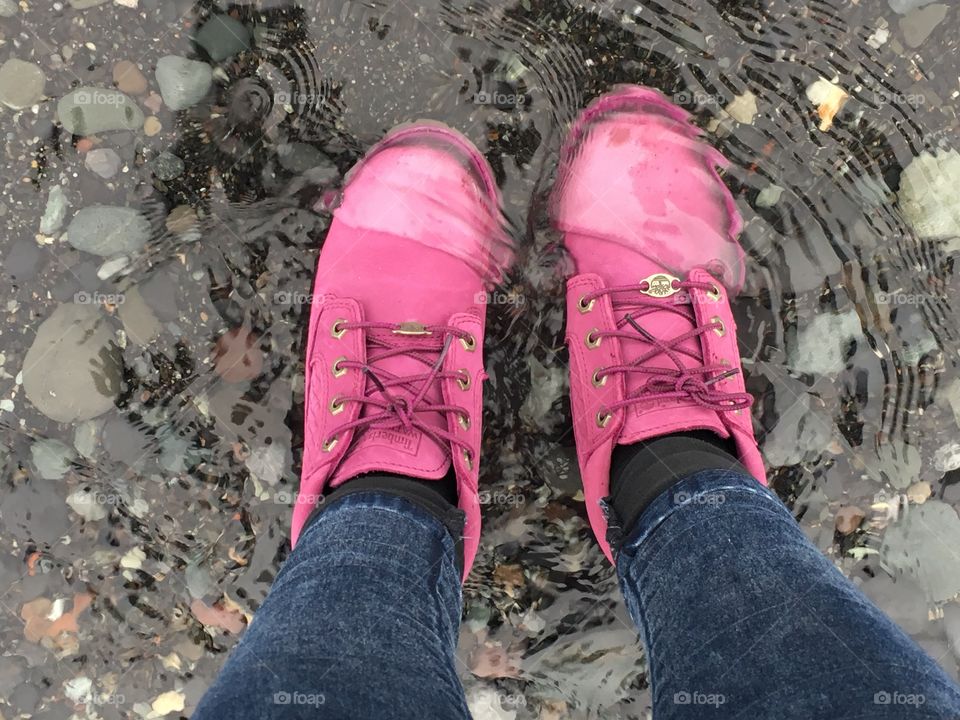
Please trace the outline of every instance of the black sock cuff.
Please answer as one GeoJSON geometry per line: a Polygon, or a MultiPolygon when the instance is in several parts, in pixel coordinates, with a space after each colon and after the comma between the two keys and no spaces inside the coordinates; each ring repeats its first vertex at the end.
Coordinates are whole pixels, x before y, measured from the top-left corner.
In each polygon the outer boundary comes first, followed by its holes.
{"type": "Polygon", "coordinates": [[[312,524],[321,513],[341,499],[360,492],[381,493],[402,497],[416,506],[437,518],[449,532],[454,541],[457,567],[462,575],[464,562],[463,539],[465,516],[456,504],[450,500],[446,480],[431,481],[397,475],[379,474],[372,474],[354,478],[324,495],[322,501],[316,505],[304,526],[302,533],[312,524]]]}
{"type": "Polygon", "coordinates": [[[628,537],[643,511],[661,494],[681,480],[703,470],[716,469],[733,469],[748,474],[737,458],[733,439],[725,440],[710,432],[695,432],[662,436],[649,441],[615,448],[611,464],[610,496],[606,502],[615,517],[610,518],[611,535],[608,539],[615,553],[624,538],[628,537]]]}

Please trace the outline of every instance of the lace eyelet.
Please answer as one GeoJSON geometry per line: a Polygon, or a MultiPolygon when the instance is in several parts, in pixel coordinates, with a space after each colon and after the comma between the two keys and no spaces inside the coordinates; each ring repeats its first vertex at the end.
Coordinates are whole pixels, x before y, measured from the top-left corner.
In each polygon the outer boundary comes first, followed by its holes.
{"type": "Polygon", "coordinates": [[[588,302],[585,301],[585,296],[581,296],[578,301],[578,309],[581,313],[585,314],[591,311],[595,304],[595,299],[592,299],[588,302]]]}
{"type": "Polygon", "coordinates": [[[335,436],[323,442],[322,446],[323,452],[330,452],[338,442],[338,438],[335,436]]]}
{"type": "Polygon", "coordinates": [[[599,368],[593,373],[592,380],[592,384],[596,387],[601,387],[605,385],[607,381],[607,375],[599,376],[603,368],[599,368]]]}
{"type": "Polygon", "coordinates": [[[457,418],[458,423],[463,430],[467,430],[471,427],[471,423],[469,415],[463,414],[458,413],[457,418]]]}
{"type": "Polygon", "coordinates": [[[598,328],[594,328],[588,332],[585,338],[585,343],[587,347],[592,349],[597,347],[600,345],[602,338],[594,335],[594,334],[598,332],[598,328]]]}
{"type": "Polygon", "coordinates": [[[329,407],[330,412],[332,415],[336,415],[342,412],[345,406],[343,402],[339,398],[335,397],[331,401],[329,407]]]}
{"type": "Polygon", "coordinates": [[[721,300],[722,296],[721,290],[716,284],[712,284],[711,289],[705,293],[707,298],[713,302],[717,302],[721,300]]]}
{"type": "Polygon", "coordinates": [[[457,382],[460,388],[465,391],[471,387],[471,379],[468,370],[464,368],[459,370],[460,375],[461,376],[457,378],[457,382]]]}
{"type": "Polygon", "coordinates": [[[473,470],[473,458],[472,454],[469,450],[463,449],[462,454],[463,458],[468,470],[473,470]]]}
{"type": "Polygon", "coordinates": [[[348,321],[342,318],[338,318],[331,327],[331,333],[332,337],[340,339],[346,331],[346,328],[342,325],[348,321]]]}
{"type": "Polygon", "coordinates": [[[472,334],[464,338],[460,338],[460,342],[464,349],[472,353],[475,349],[477,344],[476,338],[472,334]]]}
{"type": "Polygon", "coordinates": [[[601,411],[596,414],[596,423],[599,428],[605,428],[608,424],[612,418],[612,414],[601,411]]]}
{"type": "Polygon", "coordinates": [[[335,360],[332,366],[332,372],[334,377],[340,377],[347,373],[347,369],[341,366],[342,362],[346,361],[347,358],[345,356],[341,356],[335,360]]]}
{"type": "Polygon", "coordinates": [[[715,324],[719,324],[719,326],[712,329],[717,335],[721,337],[725,336],[726,332],[725,324],[723,322],[721,318],[714,316],[716,317],[711,318],[711,323],[715,324]]]}

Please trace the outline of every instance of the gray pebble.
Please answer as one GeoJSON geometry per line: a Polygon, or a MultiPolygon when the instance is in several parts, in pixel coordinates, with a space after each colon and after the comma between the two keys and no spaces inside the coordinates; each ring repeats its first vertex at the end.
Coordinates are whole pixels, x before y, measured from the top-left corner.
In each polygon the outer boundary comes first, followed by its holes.
{"type": "Polygon", "coordinates": [[[150,224],[145,217],[132,208],[100,205],[96,205],[83,208],[76,213],[68,228],[67,238],[72,247],[100,256],[109,256],[122,253],[132,253],[141,249],[149,240],[151,232],[150,224]]]}
{"type": "Polygon", "coordinates": [[[850,310],[843,313],[818,315],[799,331],[796,341],[796,345],[788,349],[788,366],[795,371],[831,376],[835,375],[842,371],[846,365],[845,354],[845,346],[850,340],[862,337],[861,323],[856,311],[850,310]]]}
{"type": "Polygon", "coordinates": [[[27,397],[44,415],[58,422],[74,422],[95,417],[112,408],[120,389],[122,365],[113,338],[113,332],[106,317],[94,306],[69,303],[58,306],[38,328],[33,343],[24,358],[22,373],[23,385],[27,397]]]}
{"type": "Polygon", "coordinates": [[[119,171],[122,164],[122,160],[115,150],[108,148],[100,148],[89,151],[86,155],[85,164],[88,169],[103,178],[109,179],[115,176],[119,171]]]}
{"type": "Polygon", "coordinates": [[[12,0],[0,0],[0,17],[5,18],[10,18],[15,16],[19,10],[17,3],[12,0]]]}
{"type": "Polygon", "coordinates": [[[110,0],[70,0],[70,4],[73,8],[81,10],[90,8],[101,5],[109,1],[110,0]]]}
{"type": "Polygon", "coordinates": [[[86,135],[119,130],[142,130],[144,121],[143,113],[133,100],[120,91],[93,87],[81,87],[72,91],[60,99],[57,110],[60,121],[66,130],[75,135],[86,135]]]}
{"type": "Polygon", "coordinates": [[[156,79],[165,104],[173,110],[182,110],[195,104],[205,97],[212,83],[212,70],[208,64],[181,57],[170,55],[162,58],[158,61],[156,69],[156,79]]]}
{"type": "Polygon", "coordinates": [[[34,442],[31,446],[31,458],[40,476],[47,480],[56,480],[62,478],[69,468],[75,455],[74,449],[56,439],[42,439],[34,442]]]}
{"type": "Polygon", "coordinates": [[[154,171],[157,178],[163,181],[169,181],[181,176],[185,169],[184,161],[180,158],[172,153],[164,151],[156,159],[154,163],[154,171]]]}
{"type": "Polygon", "coordinates": [[[250,34],[246,27],[239,21],[227,15],[214,15],[200,28],[195,37],[195,42],[207,52],[211,59],[217,62],[224,60],[238,53],[250,48],[250,34]]]}
{"type": "Polygon", "coordinates": [[[900,20],[900,26],[904,36],[904,42],[910,47],[915,48],[920,46],[940,23],[945,19],[949,8],[943,4],[933,4],[926,7],[912,11],[900,20]]]}
{"type": "Polygon", "coordinates": [[[58,231],[62,226],[69,203],[61,185],[55,185],[50,189],[47,201],[40,224],[40,232],[45,235],[50,235],[58,231]]]}
{"type": "Polygon", "coordinates": [[[35,64],[23,61],[12,57],[0,66],[0,102],[10,108],[18,110],[30,107],[40,101],[44,96],[45,77],[42,69],[35,64]]]}

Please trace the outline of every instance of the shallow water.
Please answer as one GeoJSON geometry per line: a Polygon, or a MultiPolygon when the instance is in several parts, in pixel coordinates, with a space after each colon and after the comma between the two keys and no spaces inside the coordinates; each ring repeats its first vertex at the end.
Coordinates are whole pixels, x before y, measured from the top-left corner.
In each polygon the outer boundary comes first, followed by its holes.
{"type": "MultiPolygon", "coordinates": [[[[921,211],[913,211],[901,177],[917,155],[957,149],[957,6],[937,24],[917,12],[902,17],[886,3],[688,2],[423,2],[259,3],[258,7],[144,0],[85,8],[44,0],[0,19],[1,54],[40,66],[46,82],[42,97],[21,111],[3,107],[4,147],[0,211],[4,284],[0,423],[4,432],[0,572],[0,708],[31,717],[146,717],[153,702],[188,716],[267,590],[287,552],[290,511],[302,446],[303,360],[312,272],[343,174],[388,127],[416,118],[443,119],[475,141],[494,167],[519,260],[489,305],[485,438],[481,483],[485,489],[484,538],[467,590],[459,659],[477,718],[643,718],[650,712],[644,659],[607,563],[592,539],[580,498],[566,393],[562,281],[568,265],[545,213],[563,131],[586,102],[618,82],[651,84],[693,113],[709,139],[731,162],[724,176],[745,219],[746,284],[735,308],[756,423],[774,487],[819,546],[956,676],[960,655],[960,560],[935,548],[958,534],[958,318],[956,168],[919,166],[921,211]],[[164,55],[210,60],[193,42],[215,12],[227,11],[251,33],[246,47],[215,63],[210,92],[179,113],[162,104],[153,70],[164,55]],[[146,117],[145,128],[71,137],[57,113],[58,100],[76,87],[113,88],[116,62],[136,62],[148,82],[127,92],[146,117]],[[102,269],[113,257],[74,248],[63,236],[76,211],[99,204],[136,207],[149,223],[147,244],[124,253],[127,263],[102,269]],[[87,335],[37,350],[37,328],[63,303],[79,303],[90,310],[87,335]],[[954,508],[924,547],[904,550],[903,529],[937,501],[954,508]],[[835,81],[850,95],[828,128],[806,91],[819,77],[835,81]],[[60,184],[70,204],[59,228],[39,232],[51,189],[60,184]],[[93,389],[60,377],[64,367],[87,361],[99,369],[93,389]],[[834,531],[837,515],[866,518],[851,532],[834,531]],[[114,149],[121,166],[108,178],[110,156],[91,151],[114,149]],[[26,396],[59,389],[49,403],[26,396]]],[[[219,43],[238,38],[220,28],[219,43]]]]}

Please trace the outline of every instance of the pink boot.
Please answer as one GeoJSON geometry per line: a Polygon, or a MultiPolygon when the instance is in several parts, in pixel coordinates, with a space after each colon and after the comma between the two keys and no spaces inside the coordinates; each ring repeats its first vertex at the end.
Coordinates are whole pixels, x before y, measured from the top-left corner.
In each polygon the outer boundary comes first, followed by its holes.
{"type": "Polygon", "coordinates": [[[486,287],[505,267],[510,254],[502,230],[498,192],[485,159],[467,139],[443,125],[420,123],[392,130],[351,172],[318,262],[307,347],[305,441],[301,486],[293,514],[292,541],[294,545],[321,494],[365,473],[385,473],[439,481],[454,467],[460,506],[466,516],[463,541],[465,578],[478,548],[480,516],[477,482],[481,435],[483,357],[486,287]]]}
{"type": "Polygon", "coordinates": [[[753,399],[745,391],[729,295],[743,283],[744,254],[736,239],[742,223],[732,198],[715,169],[725,163],[717,151],[701,141],[686,112],[650,88],[626,86],[596,100],[577,120],[562,150],[560,170],[552,201],[553,221],[563,233],[578,274],[568,279],[567,322],[574,429],[589,519],[606,556],[614,560],[607,538],[607,518],[600,502],[609,495],[611,458],[614,448],[672,433],[707,430],[734,441],[743,467],[765,484],[764,466],[753,432],[749,408],[753,399]]]}

